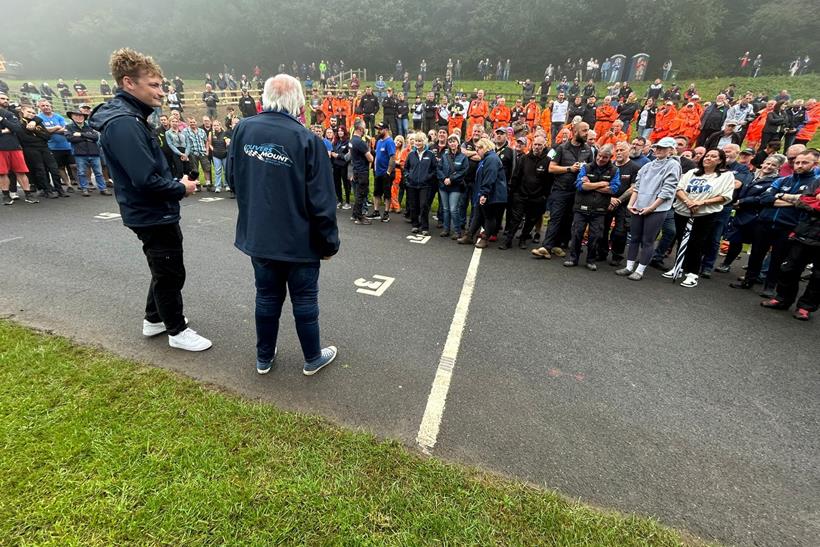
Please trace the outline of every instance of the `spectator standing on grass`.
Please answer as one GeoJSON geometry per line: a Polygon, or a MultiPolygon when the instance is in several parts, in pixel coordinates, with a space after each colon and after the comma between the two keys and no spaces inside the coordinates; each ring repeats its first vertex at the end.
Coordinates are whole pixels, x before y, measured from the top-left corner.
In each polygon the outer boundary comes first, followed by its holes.
{"type": "MultiPolygon", "coordinates": [[[[256,115],[256,103],[250,95],[248,89],[242,89],[241,96],[238,101],[238,107],[244,119],[256,115]]],[[[312,117],[311,123],[316,123],[315,119],[312,117]]],[[[317,99],[318,101],[318,94],[314,94],[317,99]]],[[[315,110],[311,113],[315,116],[315,110]]]]}
{"type": "Polygon", "coordinates": [[[180,182],[172,176],[162,152],[153,137],[152,129],[147,119],[162,102],[162,71],[152,58],[124,47],[111,55],[111,71],[119,89],[114,98],[96,108],[91,117],[91,126],[102,134],[102,147],[115,183],[115,191],[124,225],[134,231],[143,244],[143,248],[152,276],[146,304],[142,331],[144,336],[154,336],[167,332],[170,346],[189,351],[201,351],[210,348],[212,343],[189,327],[183,311],[182,290],[185,280],[179,200],[195,191],[195,183],[184,177],[180,182]]]}
{"type": "Polygon", "coordinates": [[[290,293],[296,328],[304,359],[303,374],[313,375],[333,361],[338,354],[334,345],[322,348],[320,342],[318,291],[320,260],[327,260],[337,253],[340,245],[336,220],[336,202],[331,173],[332,169],[324,143],[296,120],[304,108],[305,99],[299,81],[291,76],[280,74],[266,81],[262,97],[264,112],[240,123],[230,144],[228,180],[237,197],[238,213],[235,246],[250,257],[254,270],[256,293],[255,317],[257,340],[256,370],[260,375],[269,372],[276,357],[280,317],[286,294],[290,293]],[[269,237],[286,233],[289,237],[269,237]]]}
{"type": "Polygon", "coordinates": [[[202,100],[206,107],[208,116],[213,119],[216,119],[218,115],[217,110],[217,104],[219,103],[219,99],[218,95],[214,92],[210,84],[206,84],[205,89],[202,95],[202,100]]]}

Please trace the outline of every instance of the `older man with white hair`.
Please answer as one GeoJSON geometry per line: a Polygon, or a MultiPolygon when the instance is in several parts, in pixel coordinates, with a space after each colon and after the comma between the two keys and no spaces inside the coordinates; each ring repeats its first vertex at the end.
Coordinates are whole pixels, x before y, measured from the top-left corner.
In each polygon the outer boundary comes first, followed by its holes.
{"type": "Polygon", "coordinates": [[[326,260],[337,253],[340,245],[336,217],[336,197],[332,179],[332,170],[324,142],[296,120],[304,109],[305,100],[300,82],[291,76],[280,74],[265,81],[262,97],[263,113],[243,120],[236,127],[230,146],[226,171],[229,184],[235,191],[239,210],[235,246],[251,257],[256,285],[257,373],[264,374],[271,370],[276,355],[280,315],[286,294],[289,289],[296,327],[304,358],[303,374],[313,375],[333,361],[338,353],[334,346],[322,348],[320,344],[318,290],[320,260],[326,260]]]}

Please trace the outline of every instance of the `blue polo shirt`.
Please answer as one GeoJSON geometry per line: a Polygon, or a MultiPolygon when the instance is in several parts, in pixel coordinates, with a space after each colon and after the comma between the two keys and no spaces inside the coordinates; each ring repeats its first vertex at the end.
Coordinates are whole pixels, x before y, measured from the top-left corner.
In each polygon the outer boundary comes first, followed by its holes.
{"type": "MultiPolygon", "coordinates": [[[[66,137],[59,133],[52,133],[52,135],[48,142],[48,148],[51,150],[62,150],[71,151],[72,147],[66,137]]],[[[66,126],[66,121],[61,115],[54,113],[50,116],[41,113],[37,115],[42,121],[44,126],[49,129],[53,127],[66,126]]]]}
{"type": "Polygon", "coordinates": [[[391,157],[395,155],[396,151],[395,144],[391,136],[379,140],[376,144],[375,164],[374,169],[375,175],[379,176],[387,174],[391,157]]]}

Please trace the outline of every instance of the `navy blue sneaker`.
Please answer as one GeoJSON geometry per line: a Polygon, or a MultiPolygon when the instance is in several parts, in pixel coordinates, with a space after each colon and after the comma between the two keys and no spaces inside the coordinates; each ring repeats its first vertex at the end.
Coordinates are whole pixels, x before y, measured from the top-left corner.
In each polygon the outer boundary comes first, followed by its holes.
{"type": "Polygon", "coordinates": [[[257,359],[256,366],[257,373],[261,375],[267,374],[271,370],[276,358],[276,356],[278,353],[278,347],[276,347],[274,357],[270,362],[265,363],[261,362],[257,359]]]}
{"type": "Polygon", "coordinates": [[[329,347],[322,349],[320,357],[311,362],[305,362],[303,369],[303,374],[308,376],[313,375],[320,371],[323,368],[331,363],[336,357],[338,353],[336,346],[329,346],[329,347]]]}

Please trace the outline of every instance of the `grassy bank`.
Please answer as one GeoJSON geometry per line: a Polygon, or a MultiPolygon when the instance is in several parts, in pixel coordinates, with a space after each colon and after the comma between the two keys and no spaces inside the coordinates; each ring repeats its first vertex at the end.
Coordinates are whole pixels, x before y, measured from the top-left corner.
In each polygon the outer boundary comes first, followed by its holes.
{"type": "Polygon", "coordinates": [[[317,418],[283,412],[274,407],[215,392],[168,372],[122,360],[110,354],[0,321],[0,530],[0,544],[106,545],[111,544],[291,543],[306,544],[351,543],[427,544],[680,545],[689,540],[649,519],[603,512],[565,499],[553,493],[415,455],[394,442],[378,441],[369,435],[344,431],[317,418]]]}

